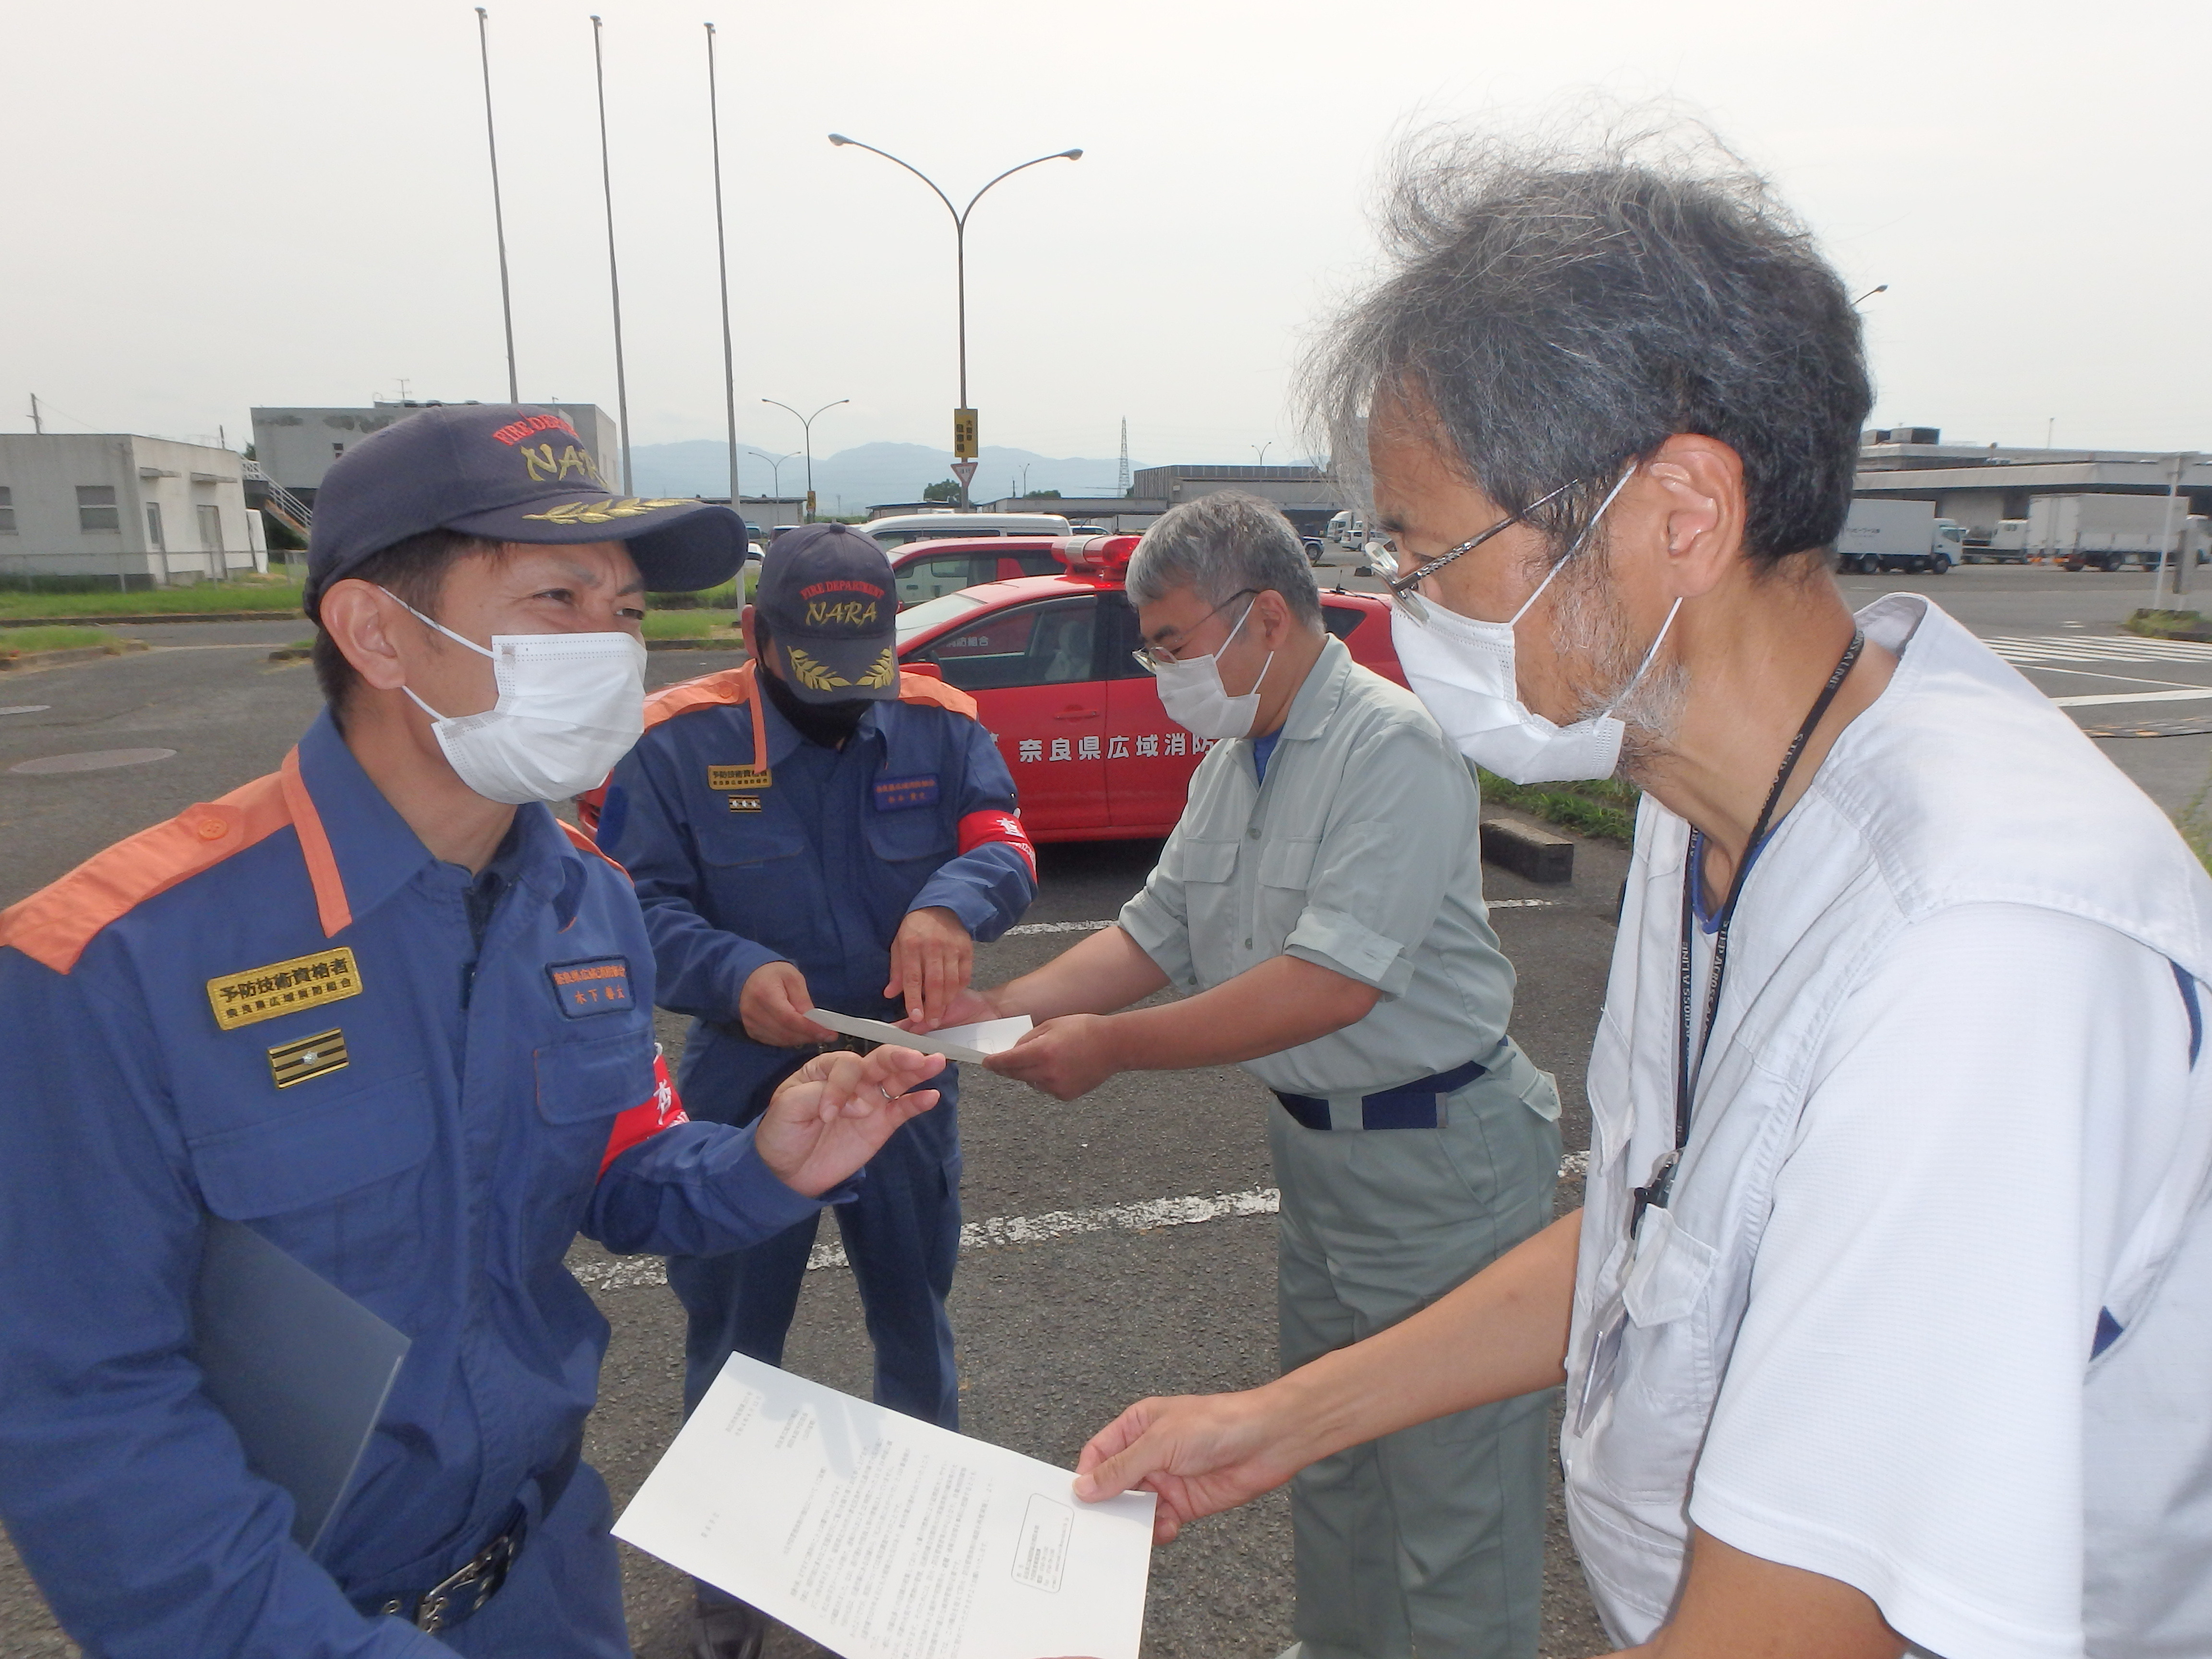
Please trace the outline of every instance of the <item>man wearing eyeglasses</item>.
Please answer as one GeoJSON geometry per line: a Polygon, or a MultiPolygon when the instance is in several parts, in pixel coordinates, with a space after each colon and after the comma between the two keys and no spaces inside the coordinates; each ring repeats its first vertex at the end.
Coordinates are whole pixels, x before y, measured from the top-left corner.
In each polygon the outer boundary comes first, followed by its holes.
{"type": "MultiPolygon", "coordinates": [[[[1224,491],[1175,507],[1147,532],[1127,581],[1167,712],[1200,736],[1222,738],[1194,775],[1188,808],[1146,885],[1118,920],[1036,972],[955,1005],[951,1021],[1028,1013],[1039,1025],[990,1067],[1069,1100],[1123,1070],[1170,1070],[1240,1062],[1274,1094],[1268,1133],[1283,1202],[1278,1243],[1281,1361],[1286,1370],[1384,1329],[1447,1292],[1549,1222],[1559,1152],[1557,1090],[1507,1036],[1515,975],[1485,917],[1474,776],[1412,695],[1359,665],[1324,629],[1310,567],[1291,524],[1268,502],[1224,491]],[[1186,995],[1163,1006],[1131,1006],[1170,983],[1186,995]]],[[[1548,1395],[1538,1394],[1448,1418],[1340,1452],[1300,1474],[1292,1492],[1301,1659],[1532,1659],[1537,1644],[1548,1395]]]]}

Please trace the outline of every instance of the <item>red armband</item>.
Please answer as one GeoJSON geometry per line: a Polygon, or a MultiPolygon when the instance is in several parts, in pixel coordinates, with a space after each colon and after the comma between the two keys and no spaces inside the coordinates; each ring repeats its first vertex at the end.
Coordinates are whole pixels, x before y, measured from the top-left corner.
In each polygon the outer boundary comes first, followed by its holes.
{"type": "Polygon", "coordinates": [[[967,814],[957,822],[958,851],[963,856],[985,843],[1000,842],[1016,849],[1028,867],[1033,880],[1037,871],[1034,848],[1017,812],[1000,809],[988,809],[967,814]]]}
{"type": "Polygon", "coordinates": [[[610,1164],[624,1152],[668,1127],[689,1121],[664,1059],[656,1052],[654,1064],[655,1091],[650,1099],[623,1112],[616,1119],[599,1172],[602,1176],[610,1164]]]}

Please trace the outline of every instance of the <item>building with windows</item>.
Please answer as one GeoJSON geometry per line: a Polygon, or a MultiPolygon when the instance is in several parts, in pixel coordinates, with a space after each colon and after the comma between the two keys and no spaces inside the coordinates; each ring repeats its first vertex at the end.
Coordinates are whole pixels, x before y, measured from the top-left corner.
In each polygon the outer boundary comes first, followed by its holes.
{"type": "MultiPolygon", "coordinates": [[[[367,407],[256,407],[251,410],[255,459],[271,480],[311,503],[327,469],[354,443],[423,409],[443,406],[439,401],[376,402],[367,407]]],[[[610,489],[620,488],[618,428],[610,414],[594,405],[552,403],[532,404],[562,415],[575,430],[586,454],[610,489]]]]}
{"type": "Polygon", "coordinates": [[[234,572],[266,571],[267,557],[260,514],[248,510],[243,487],[243,459],[228,449],[134,434],[0,434],[0,584],[40,576],[112,577],[123,586],[167,586],[224,578],[234,572]]]}
{"type": "Polygon", "coordinates": [[[2202,455],[2083,448],[2037,448],[1942,442],[1937,428],[1875,428],[1863,434],[1853,492],[1859,498],[1923,501],[1933,504],[1936,516],[1950,518],[1965,526],[1970,545],[1987,540],[1999,522],[2027,519],[2031,500],[2042,495],[2164,495],[2178,483],[2179,514],[2201,514],[2212,510],[2212,459],[2202,455]]]}

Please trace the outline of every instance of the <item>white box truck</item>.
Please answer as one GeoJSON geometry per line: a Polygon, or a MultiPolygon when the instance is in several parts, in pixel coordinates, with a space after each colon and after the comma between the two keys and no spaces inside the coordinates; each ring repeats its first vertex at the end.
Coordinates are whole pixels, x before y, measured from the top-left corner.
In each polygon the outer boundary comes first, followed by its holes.
{"type": "Polygon", "coordinates": [[[2204,520],[2187,515],[2186,500],[2172,502],[2164,495],[2083,495],[2039,496],[2030,501],[2027,550],[2034,556],[2054,560],[2073,572],[2089,568],[2112,572],[2131,562],[2148,570],[2160,565],[2162,554],[2177,557],[2185,546],[2196,562],[2203,562],[2204,520]]]}
{"type": "Polygon", "coordinates": [[[1930,502],[1863,498],[1852,500],[1846,525],[1836,544],[1838,568],[1863,574],[1900,570],[1943,574],[1961,560],[1965,529],[1953,520],[1937,517],[1930,502]]]}

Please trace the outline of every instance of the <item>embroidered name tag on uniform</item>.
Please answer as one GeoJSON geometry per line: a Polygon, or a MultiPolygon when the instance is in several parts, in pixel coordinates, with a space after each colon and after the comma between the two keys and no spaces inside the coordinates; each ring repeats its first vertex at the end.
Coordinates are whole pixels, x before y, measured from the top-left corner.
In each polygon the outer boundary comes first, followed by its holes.
{"type": "Polygon", "coordinates": [[[882,778],[873,785],[875,809],[879,811],[894,811],[934,805],[939,799],[939,775],[932,774],[901,778],[882,778]]]}
{"type": "Polygon", "coordinates": [[[627,1009],[633,1006],[627,957],[611,957],[550,964],[546,970],[562,1013],[572,1018],[627,1009]]]}
{"type": "Polygon", "coordinates": [[[267,1050],[273,1080],[281,1090],[347,1066],[349,1060],[343,1030],[335,1029],[267,1050]]]}
{"type": "Polygon", "coordinates": [[[772,781],[769,769],[764,766],[750,765],[709,765],[707,769],[708,787],[713,792],[731,792],[757,790],[770,787],[772,781]]]}
{"type": "Polygon", "coordinates": [[[295,1012],[360,994],[362,986],[351,949],[342,947],[206,981],[206,991],[219,1028],[235,1029],[295,1012]]]}
{"type": "Polygon", "coordinates": [[[728,799],[729,810],[733,813],[759,812],[764,809],[762,799],[756,795],[741,795],[732,794],[728,799]]]}

